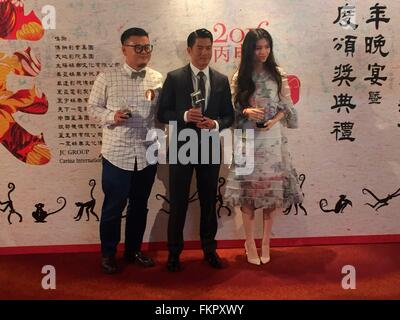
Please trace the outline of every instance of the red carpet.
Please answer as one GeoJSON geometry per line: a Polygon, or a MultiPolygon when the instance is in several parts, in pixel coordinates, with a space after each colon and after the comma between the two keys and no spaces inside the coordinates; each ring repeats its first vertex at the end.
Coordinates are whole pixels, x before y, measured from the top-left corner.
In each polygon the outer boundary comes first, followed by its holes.
{"type": "Polygon", "coordinates": [[[167,251],[152,251],[148,254],[155,259],[157,266],[150,269],[144,269],[134,265],[124,265],[123,273],[116,275],[102,275],[99,266],[99,254],[89,253],[0,256],[0,299],[180,299],[363,299],[400,299],[400,243],[394,244],[310,246],[283,248],[272,248],[271,262],[266,265],[254,266],[247,263],[242,249],[220,249],[219,253],[226,263],[226,268],[222,270],[214,270],[202,261],[202,253],[198,250],[187,250],[182,254],[183,272],[170,274],[165,267],[167,251]],[[53,265],[56,269],[56,290],[43,290],[40,283],[45,275],[41,273],[43,265],[53,265]],[[344,265],[353,265],[356,269],[356,290],[344,290],[341,286],[342,279],[345,275],[341,273],[344,265]]]}

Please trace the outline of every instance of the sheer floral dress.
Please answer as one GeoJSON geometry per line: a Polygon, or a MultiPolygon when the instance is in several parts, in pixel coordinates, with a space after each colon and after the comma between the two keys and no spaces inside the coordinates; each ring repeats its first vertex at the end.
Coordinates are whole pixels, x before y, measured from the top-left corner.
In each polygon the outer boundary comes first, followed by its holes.
{"type": "MultiPolygon", "coordinates": [[[[251,105],[264,107],[266,112],[266,118],[274,116],[278,111],[284,111],[285,117],[268,131],[254,130],[254,152],[254,156],[246,155],[245,161],[254,161],[254,170],[249,174],[238,174],[237,168],[246,166],[246,162],[237,163],[233,160],[227,179],[227,183],[224,196],[225,201],[232,206],[243,205],[254,209],[263,208],[286,208],[293,204],[303,202],[303,196],[300,187],[297,173],[292,163],[288,148],[288,140],[285,135],[285,127],[292,128],[297,128],[298,124],[297,112],[294,108],[290,95],[290,90],[286,75],[280,70],[282,77],[282,95],[279,101],[276,82],[265,71],[260,74],[253,73],[253,80],[256,86],[256,90],[250,100],[251,105]]],[[[254,123],[243,116],[241,107],[236,105],[236,129],[254,129],[254,123]]],[[[237,77],[237,72],[232,81],[232,90],[235,94],[237,77]]],[[[250,137],[243,136],[243,153],[246,140],[250,137]]]]}

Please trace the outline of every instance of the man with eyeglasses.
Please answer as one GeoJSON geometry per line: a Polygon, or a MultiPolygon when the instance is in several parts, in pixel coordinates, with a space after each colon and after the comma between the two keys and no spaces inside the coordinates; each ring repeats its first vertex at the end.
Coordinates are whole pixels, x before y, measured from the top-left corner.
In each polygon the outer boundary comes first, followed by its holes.
{"type": "Polygon", "coordinates": [[[155,178],[156,172],[156,164],[149,164],[146,158],[146,149],[149,144],[146,140],[147,131],[155,128],[155,112],[156,104],[162,85],[162,74],[146,66],[150,60],[153,47],[150,43],[148,33],[140,28],[130,28],[121,35],[122,52],[126,60],[122,67],[100,73],[93,86],[89,100],[89,114],[103,125],[102,160],[102,185],[104,196],[100,226],[101,251],[102,255],[101,264],[103,272],[110,274],[120,271],[116,260],[117,246],[120,240],[122,213],[127,203],[125,238],[125,246],[124,257],[126,261],[136,263],[144,267],[154,267],[154,261],[142,253],[141,246],[146,226],[148,207],[148,201],[155,178]]]}

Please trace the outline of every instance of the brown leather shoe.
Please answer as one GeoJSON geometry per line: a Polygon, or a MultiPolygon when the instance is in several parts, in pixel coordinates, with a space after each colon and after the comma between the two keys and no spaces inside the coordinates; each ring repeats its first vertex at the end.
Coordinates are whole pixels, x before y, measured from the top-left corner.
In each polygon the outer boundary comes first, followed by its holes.
{"type": "Polygon", "coordinates": [[[101,264],[102,271],[107,274],[114,274],[119,272],[120,270],[115,258],[115,256],[110,256],[112,257],[102,257],[101,264]]]}
{"type": "Polygon", "coordinates": [[[208,262],[210,265],[212,267],[216,269],[221,269],[223,268],[223,264],[222,261],[216,252],[214,251],[215,252],[205,253],[204,258],[204,260],[208,262]]]}
{"type": "Polygon", "coordinates": [[[145,256],[141,251],[138,251],[132,254],[125,253],[124,256],[125,260],[128,262],[134,263],[139,265],[143,267],[153,267],[155,264],[153,260],[149,257],[145,256]]]}

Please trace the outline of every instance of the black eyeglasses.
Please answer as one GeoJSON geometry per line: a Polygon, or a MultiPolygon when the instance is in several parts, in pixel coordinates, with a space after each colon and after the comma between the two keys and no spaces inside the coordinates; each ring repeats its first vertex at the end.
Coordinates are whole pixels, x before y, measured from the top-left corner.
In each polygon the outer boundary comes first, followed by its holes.
{"type": "Polygon", "coordinates": [[[125,46],[132,47],[134,49],[135,53],[141,54],[144,50],[145,52],[146,53],[151,53],[153,49],[153,45],[148,44],[144,45],[140,45],[139,44],[135,45],[123,45],[125,46]]]}

